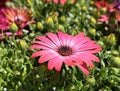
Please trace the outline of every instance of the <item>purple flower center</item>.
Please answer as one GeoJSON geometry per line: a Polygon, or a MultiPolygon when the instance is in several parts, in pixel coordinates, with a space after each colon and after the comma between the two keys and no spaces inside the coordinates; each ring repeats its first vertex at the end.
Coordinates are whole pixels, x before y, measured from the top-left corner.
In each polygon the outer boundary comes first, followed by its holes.
{"type": "Polygon", "coordinates": [[[72,54],[73,52],[73,51],[70,47],[66,46],[61,46],[60,49],[59,47],[57,52],[61,55],[64,56],[68,56],[72,54]]]}

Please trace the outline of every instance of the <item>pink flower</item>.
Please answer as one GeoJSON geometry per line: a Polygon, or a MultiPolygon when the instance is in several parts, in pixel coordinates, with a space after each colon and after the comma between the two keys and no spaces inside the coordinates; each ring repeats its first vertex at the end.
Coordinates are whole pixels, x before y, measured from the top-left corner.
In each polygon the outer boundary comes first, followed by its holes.
{"type": "Polygon", "coordinates": [[[60,4],[63,5],[68,1],[66,0],[60,0],[60,4]]]}
{"type": "MultiPolygon", "coordinates": [[[[59,4],[63,5],[68,2],[67,1],[67,0],[45,0],[43,1],[50,2],[52,1],[56,4],[61,3],[59,4]]],[[[72,4],[73,3],[77,0],[71,0],[72,4]]]]}
{"type": "Polygon", "coordinates": [[[94,3],[97,8],[101,10],[102,8],[106,8],[107,10],[108,5],[108,1],[106,0],[107,1],[101,0],[96,0],[95,3],[94,3]]]}
{"type": "MultiPolygon", "coordinates": [[[[11,24],[15,23],[17,26],[19,30],[18,29],[18,33],[17,31],[15,35],[17,35],[21,34],[19,35],[23,34],[22,31],[23,28],[30,24],[34,22],[32,19],[32,15],[28,10],[28,9],[13,8],[6,8],[4,9],[0,9],[1,10],[0,13],[1,11],[0,16],[1,19],[0,24],[0,31],[1,31],[9,36],[10,36],[13,34],[9,31],[8,31],[10,27],[11,24]],[[6,31],[7,29],[7,33],[6,31]]],[[[0,34],[1,36],[4,34],[0,34]]]]}
{"type": "Polygon", "coordinates": [[[115,8],[117,4],[116,2],[112,2],[114,3],[110,3],[108,6],[108,11],[111,12],[115,11],[117,9],[115,8]]]}
{"type": "Polygon", "coordinates": [[[100,22],[104,22],[108,23],[109,19],[109,16],[107,15],[101,15],[99,19],[97,20],[100,22]]]}
{"type": "Polygon", "coordinates": [[[97,44],[95,44],[95,41],[90,40],[90,38],[84,36],[84,33],[81,33],[75,36],[69,35],[59,31],[58,32],[57,34],[49,33],[48,33],[44,36],[39,36],[33,41],[33,45],[29,48],[32,49],[38,49],[38,51],[33,53],[31,57],[34,58],[40,56],[41,56],[38,61],[39,63],[43,63],[48,61],[48,69],[51,70],[55,68],[55,70],[59,72],[61,70],[63,63],[64,63],[69,66],[78,66],[85,74],[89,74],[89,71],[87,66],[90,66],[92,69],[94,66],[94,65],[92,61],[99,62],[99,60],[94,54],[99,52],[101,51],[101,47],[97,44]]]}

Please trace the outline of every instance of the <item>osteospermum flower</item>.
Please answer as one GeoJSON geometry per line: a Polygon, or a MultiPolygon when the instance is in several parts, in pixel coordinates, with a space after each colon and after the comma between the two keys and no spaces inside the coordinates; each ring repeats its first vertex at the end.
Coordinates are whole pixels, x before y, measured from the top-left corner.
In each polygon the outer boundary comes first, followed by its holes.
{"type": "Polygon", "coordinates": [[[107,1],[101,0],[96,0],[95,3],[94,3],[97,8],[101,10],[102,8],[106,8],[107,10],[108,5],[108,1],[106,0],[107,1]]]}
{"type": "Polygon", "coordinates": [[[0,24],[0,30],[4,32],[3,33],[7,34],[8,35],[12,35],[12,33],[10,31],[8,32],[5,31],[10,29],[10,25],[14,23],[15,24],[16,24],[19,30],[18,31],[17,33],[16,31],[16,35],[17,35],[21,34],[19,35],[23,34],[22,31],[22,29],[31,23],[35,22],[32,20],[32,16],[31,11],[30,13],[28,9],[11,8],[7,8],[7,9],[0,11],[2,12],[0,16],[0,17],[2,20],[0,22],[1,26],[0,24]]]}
{"type": "Polygon", "coordinates": [[[55,68],[55,70],[59,72],[60,71],[63,64],[64,63],[69,66],[78,66],[85,74],[89,74],[88,67],[86,66],[90,66],[92,69],[94,66],[94,65],[92,61],[99,62],[99,59],[93,54],[100,52],[101,48],[98,44],[95,44],[95,41],[90,40],[90,38],[84,36],[84,33],[81,33],[75,36],[69,35],[59,31],[57,34],[49,33],[48,33],[44,36],[39,36],[33,41],[33,45],[29,48],[32,49],[38,49],[38,51],[34,53],[33,53],[31,57],[34,58],[40,56],[41,56],[38,61],[39,63],[43,63],[48,61],[48,69],[51,70],[54,68],[55,68]]]}
{"type": "MultiPolygon", "coordinates": [[[[52,1],[56,4],[61,3],[59,4],[63,5],[68,2],[67,1],[67,0],[45,0],[43,1],[50,2],[52,1]]],[[[72,4],[73,3],[77,0],[71,0],[72,4]]]]}
{"type": "Polygon", "coordinates": [[[98,20],[99,22],[103,22],[108,23],[109,21],[109,16],[107,15],[101,15],[99,19],[98,20]]]}

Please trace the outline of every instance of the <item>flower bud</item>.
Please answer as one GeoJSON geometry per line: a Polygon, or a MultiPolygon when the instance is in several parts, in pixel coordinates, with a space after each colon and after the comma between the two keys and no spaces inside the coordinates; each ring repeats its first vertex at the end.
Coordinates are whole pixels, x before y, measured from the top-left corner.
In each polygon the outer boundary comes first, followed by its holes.
{"type": "Polygon", "coordinates": [[[58,21],[58,16],[54,16],[53,19],[56,24],[58,21]]]}
{"type": "Polygon", "coordinates": [[[54,25],[53,19],[50,17],[48,17],[46,21],[46,24],[51,27],[55,26],[54,25]]]}
{"type": "Polygon", "coordinates": [[[96,29],[93,28],[89,30],[89,34],[92,36],[96,36],[96,29]]]}
{"type": "Polygon", "coordinates": [[[107,38],[107,40],[108,44],[113,45],[117,44],[116,43],[116,39],[115,34],[110,34],[107,38]]]}
{"type": "Polygon", "coordinates": [[[101,40],[100,39],[97,43],[103,48],[105,47],[104,42],[101,40]]]}
{"type": "Polygon", "coordinates": [[[113,66],[111,70],[113,71],[113,74],[119,74],[120,73],[120,69],[119,68],[115,68],[113,66]]]}
{"type": "Polygon", "coordinates": [[[72,32],[72,35],[74,35],[78,34],[77,30],[73,29],[75,30],[70,31],[72,32]]]}
{"type": "Polygon", "coordinates": [[[107,10],[106,7],[105,7],[100,10],[104,13],[106,13],[107,10]]]}
{"type": "Polygon", "coordinates": [[[90,0],[90,4],[93,5],[94,3],[94,1],[90,0]]]}
{"type": "Polygon", "coordinates": [[[59,13],[58,12],[54,12],[51,16],[55,24],[56,23],[58,22],[58,17],[59,13]]]}
{"type": "Polygon", "coordinates": [[[26,41],[24,40],[19,40],[20,47],[23,49],[29,48],[28,47],[28,45],[26,41]]]}
{"type": "Polygon", "coordinates": [[[31,33],[29,34],[30,38],[34,38],[35,37],[35,33],[31,33]]]}
{"type": "Polygon", "coordinates": [[[93,17],[91,17],[90,21],[94,24],[98,23],[97,22],[95,18],[93,17]]]}
{"type": "Polygon", "coordinates": [[[64,23],[66,22],[66,20],[65,16],[61,16],[60,19],[61,22],[64,23]]]}
{"type": "Polygon", "coordinates": [[[58,30],[64,31],[64,27],[60,24],[58,26],[58,30]]]}
{"type": "Polygon", "coordinates": [[[26,1],[28,6],[31,6],[32,4],[31,0],[28,0],[26,1]]]}
{"type": "Polygon", "coordinates": [[[103,40],[107,48],[108,48],[112,47],[116,45],[116,38],[114,34],[110,34],[110,35],[104,37],[103,40]],[[108,45],[109,45],[109,46],[108,47],[108,45]]]}
{"type": "Polygon", "coordinates": [[[120,68],[120,57],[116,56],[118,57],[115,57],[113,56],[110,61],[110,65],[117,68],[120,68]]]}
{"type": "Polygon", "coordinates": [[[101,15],[100,11],[97,10],[95,14],[97,14],[95,15],[99,17],[101,15]]]}
{"type": "Polygon", "coordinates": [[[87,6],[85,5],[83,5],[82,9],[83,11],[87,11],[87,6]]]}
{"type": "Polygon", "coordinates": [[[87,80],[87,84],[89,84],[94,85],[95,83],[95,78],[93,77],[85,79],[87,80]]]}
{"type": "Polygon", "coordinates": [[[119,52],[117,50],[113,50],[112,49],[111,54],[115,56],[119,56],[119,52]]]}
{"type": "Polygon", "coordinates": [[[13,34],[14,33],[18,31],[18,28],[16,24],[14,23],[13,22],[10,26],[10,30],[13,34]]]}
{"type": "Polygon", "coordinates": [[[41,22],[37,22],[37,29],[43,30],[44,28],[42,23],[41,22]]]}

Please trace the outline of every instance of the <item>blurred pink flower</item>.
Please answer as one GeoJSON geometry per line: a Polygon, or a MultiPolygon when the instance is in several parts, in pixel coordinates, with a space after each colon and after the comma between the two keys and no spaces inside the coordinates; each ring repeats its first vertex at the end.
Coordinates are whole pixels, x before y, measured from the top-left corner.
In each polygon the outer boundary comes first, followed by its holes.
{"type": "MultiPolygon", "coordinates": [[[[52,1],[56,4],[61,3],[59,4],[63,5],[68,2],[67,1],[67,0],[45,0],[43,1],[50,2],[52,1]]],[[[77,0],[71,0],[72,4],[73,3],[77,0]]]]}
{"type": "Polygon", "coordinates": [[[108,0],[104,1],[105,0],[96,0],[94,4],[98,9],[106,8],[107,10],[108,4],[108,0]]]}
{"type": "Polygon", "coordinates": [[[29,11],[28,9],[13,8],[7,8],[3,9],[0,9],[0,13],[1,11],[0,16],[1,19],[0,24],[0,31],[1,31],[9,36],[13,34],[9,31],[8,31],[10,27],[11,24],[15,23],[17,26],[19,30],[18,31],[17,33],[16,31],[16,35],[20,35],[23,34],[22,31],[23,28],[30,24],[34,22],[32,19],[32,15],[29,11]],[[6,32],[7,31],[9,32],[6,32]]]}
{"type": "Polygon", "coordinates": [[[117,9],[115,8],[117,4],[116,2],[112,2],[114,3],[110,3],[108,6],[108,11],[111,12],[115,11],[117,9]]]}
{"type": "Polygon", "coordinates": [[[90,38],[84,36],[84,33],[81,33],[75,36],[69,35],[59,31],[58,30],[57,34],[50,33],[46,33],[46,35],[44,36],[39,36],[33,41],[33,45],[29,48],[32,49],[38,49],[38,51],[33,53],[31,57],[34,58],[40,56],[41,56],[38,61],[39,63],[43,63],[49,61],[48,64],[48,69],[51,70],[54,68],[55,68],[55,70],[59,72],[60,71],[63,64],[64,63],[69,66],[78,66],[85,74],[89,74],[88,66],[90,66],[92,69],[94,66],[94,65],[92,61],[99,62],[99,60],[94,54],[99,52],[101,51],[101,47],[97,44],[95,44],[95,41],[90,40],[90,38]]]}
{"type": "Polygon", "coordinates": [[[107,15],[101,15],[99,19],[98,20],[99,22],[103,22],[108,23],[109,19],[109,16],[107,15]]]}

